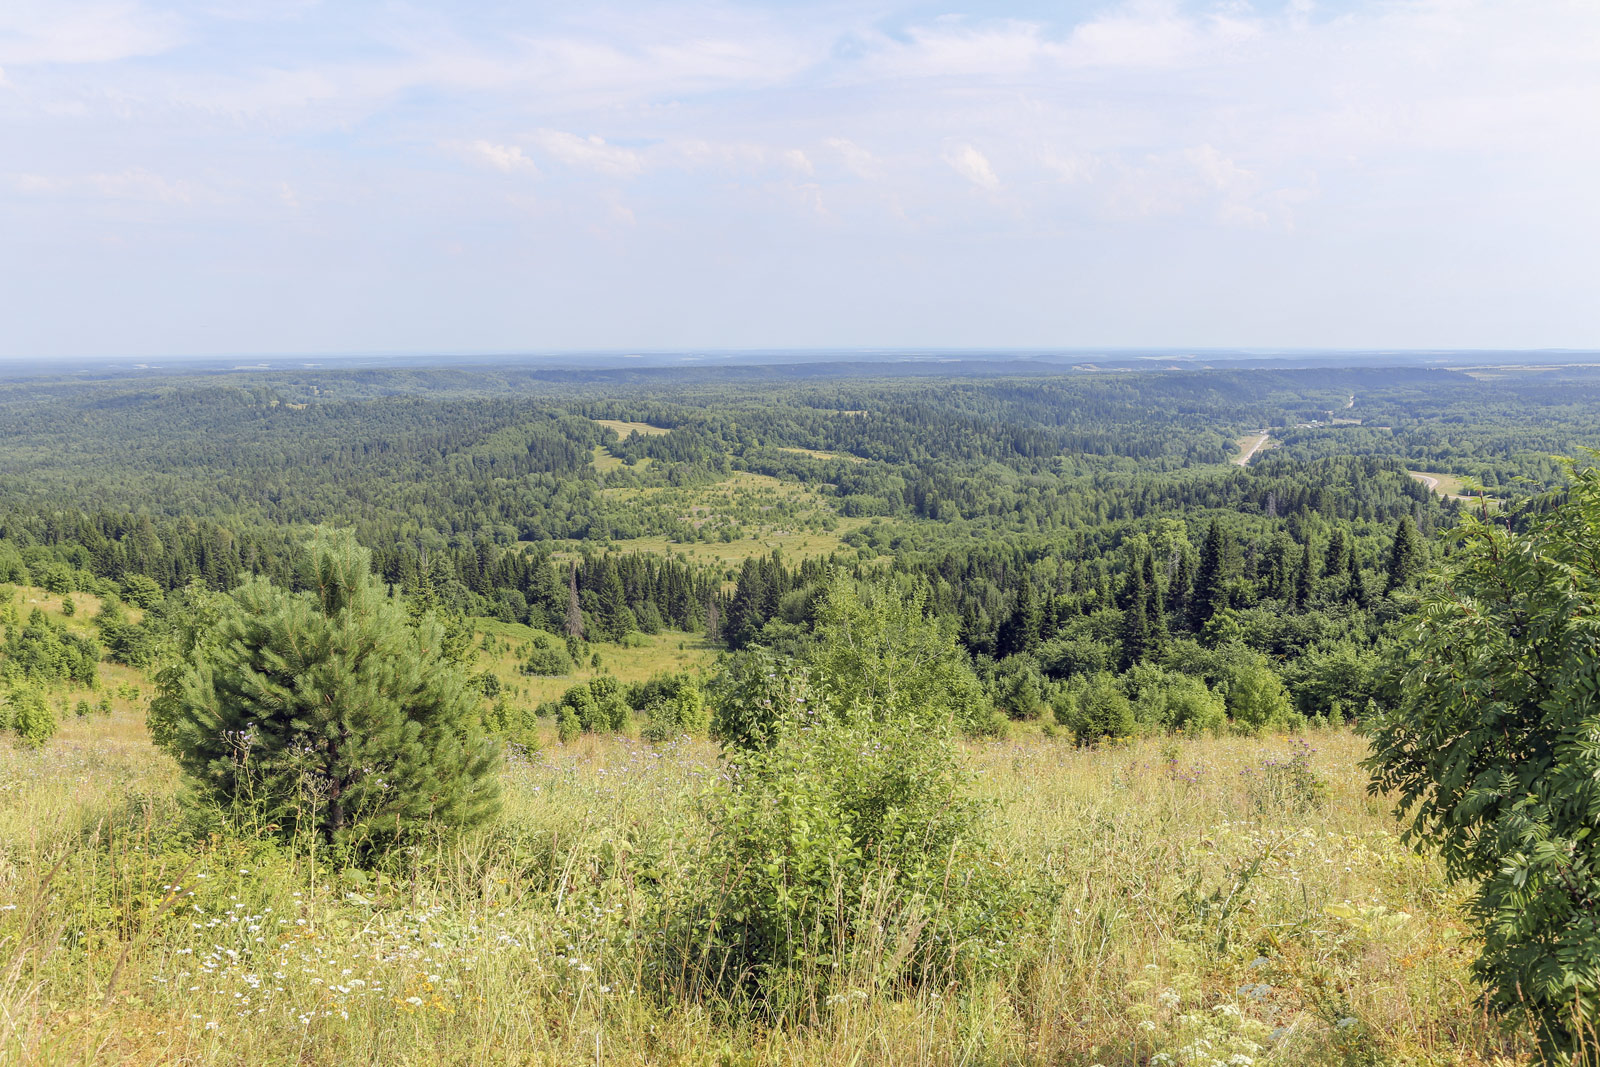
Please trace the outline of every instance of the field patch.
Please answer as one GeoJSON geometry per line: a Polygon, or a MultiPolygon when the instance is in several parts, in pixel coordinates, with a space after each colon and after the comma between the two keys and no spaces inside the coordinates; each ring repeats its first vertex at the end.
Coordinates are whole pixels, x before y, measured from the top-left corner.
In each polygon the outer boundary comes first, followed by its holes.
{"type": "Polygon", "coordinates": [[[719,651],[703,635],[669,631],[654,635],[633,634],[626,645],[591,644],[589,657],[565,675],[547,677],[522,675],[520,668],[527,655],[522,651],[538,631],[524,625],[477,617],[473,621],[477,651],[473,672],[492,671],[499,679],[513,702],[531,706],[556,698],[570,688],[601,674],[610,674],[625,683],[643,681],[659,673],[705,673],[710,667],[719,651]],[[595,653],[601,658],[598,669],[591,662],[595,653]]]}
{"type": "Polygon", "coordinates": [[[1262,431],[1255,434],[1245,435],[1235,440],[1241,453],[1230,461],[1236,465],[1247,466],[1259,452],[1274,446],[1268,431],[1262,431]]]}
{"type": "Polygon", "coordinates": [[[835,452],[797,447],[779,447],[777,451],[808,456],[812,458],[824,460],[842,460],[854,463],[863,463],[867,461],[861,457],[846,453],[835,452]]]}
{"type": "Polygon", "coordinates": [[[648,423],[609,419],[592,419],[596,424],[615,431],[620,437],[625,438],[636,432],[644,436],[656,436],[665,435],[671,432],[670,428],[659,427],[648,423]]]}

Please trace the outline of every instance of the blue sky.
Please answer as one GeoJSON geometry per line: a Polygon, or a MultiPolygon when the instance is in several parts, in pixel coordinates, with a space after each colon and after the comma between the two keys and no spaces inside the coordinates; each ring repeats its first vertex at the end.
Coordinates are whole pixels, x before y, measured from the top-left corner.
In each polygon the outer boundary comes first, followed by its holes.
{"type": "Polygon", "coordinates": [[[916,346],[1600,347],[1600,5],[1589,0],[1318,2],[673,3],[303,0],[5,0],[0,5],[0,358],[206,354],[916,346]]]}

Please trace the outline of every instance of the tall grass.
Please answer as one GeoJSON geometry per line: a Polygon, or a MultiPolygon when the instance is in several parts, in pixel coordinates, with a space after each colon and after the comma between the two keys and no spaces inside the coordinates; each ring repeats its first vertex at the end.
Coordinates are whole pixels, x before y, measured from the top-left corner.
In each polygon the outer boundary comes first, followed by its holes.
{"type": "MultiPolygon", "coordinates": [[[[586,738],[507,765],[505,818],[471,838],[415,849],[384,874],[339,872],[273,845],[247,825],[206,829],[180,808],[176,775],[130,714],[70,722],[42,752],[0,747],[0,1058],[13,1063],[604,1064],[1464,1064],[1518,1061],[1522,1047],[1482,1012],[1455,903],[1435,863],[1401,848],[1384,800],[1365,796],[1361,739],[1343,731],[1312,734],[1308,751],[1289,738],[1151,741],[1091,752],[1039,737],[971,748],[1001,866],[1027,888],[1034,936],[1003,947],[987,978],[897,984],[879,979],[906,948],[906,925],[882,921],[809,964],[830,970],[827,999],[780,1026],[762,1026],[732,1002],[680,995],[693,984],[661,942],[673,900],[708,891],[697,862],[709,831],[701,800],[722,773],[714,747],[692,740],[654,747],[623,738],[586,738]]],[[[874,885],[837,886],[840,899],[873,901],[874,885]]]]}

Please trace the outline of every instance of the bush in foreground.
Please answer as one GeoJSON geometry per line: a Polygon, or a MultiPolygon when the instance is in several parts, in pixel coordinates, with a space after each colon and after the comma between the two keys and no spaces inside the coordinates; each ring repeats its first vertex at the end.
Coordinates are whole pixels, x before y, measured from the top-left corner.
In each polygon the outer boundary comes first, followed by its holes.
{"type": "Polygon", "coordinates": [[[1374,711],[1365,725],[1372,742],[1372,790],[1397,793],[1412,842],[1438,847],[1451,877],[1475,887],[1468,909],[1482,946],[1475,966],[1498,1009],[1528,1018],[1546,1055],[1593,1061],[1600,1020],[1600,637],[1600,471],[1578,474],[1568,502],[1523,534],[1468,520],[1458,534],[1460,548],[1443,583],[1424,597],[1400,666],[1405,669],[1398,708],[1374,711]]]}
{"type": "Polygon", "coordinates": [[[480,695],[442,651],[443,631],[430,615],[413,624],[404,607],[370,571],[370,555],[349,535],[320,532],[305,550],[303,592],[289,593],[257,577],[217,603],[215,627],[197,638],[185,662],[162,675],[160,697],[151,705],[152,735],[177,759],[197,795],[225,806],[242,806],[286,838],[310,834],[355,858],[369,856],[434,826],[462,827],[486,820],[498,807],[495,749],[482,737],[480,695]]]}
{"type": "Polygon", "coordinates": [[[870,993],[911,984],[941,984],[993,962],[1025,910],[1016,906],[1016,891],[987,845],[957,738],[964,703],[924,703],[910,698],[932,679],[949,676],[963,664],[923,660],[904,666],[883,645],[903,616],[920,613],[920,603],[891,603],[892,592],[876,586],[865,604],[854,587],[842,582],[830,591],[827,611],[836,624],[820,627],[803,661],[777,658],[757,648],[735,660],[719,688],[718,719],[728,774],[712,801],[713,837],[698,890],[680,911],[673,942],[697,991],[748,997],[770,1017],[820,1014],[843,989],[870,993]],[[859,671],[867,660],[882,668],[870,686],[859,671]]]}

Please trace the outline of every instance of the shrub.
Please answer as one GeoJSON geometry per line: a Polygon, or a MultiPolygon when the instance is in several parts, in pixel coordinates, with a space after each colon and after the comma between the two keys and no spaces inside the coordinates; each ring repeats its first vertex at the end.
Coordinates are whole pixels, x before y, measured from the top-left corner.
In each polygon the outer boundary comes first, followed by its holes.
{"type": "Polygon", "coordinates": [[[252,579],[216,605],[219,614],[213,631],[198,638],[181,667],[162,674],[160,696],[151,706],[152,735],[176,757],[197,795],[227,807],[244,804],[285,837],[313,834],[359,860],[435,826],[458,827],[483,822],[498,806],[495,748],[481,733],[481,698],[460,669],[444,656],[445,633],[430,613],[413,623],[404,607],[370,571],[370,554],[350,534],[319,531],[301,558],[303,593],[287,593],[262,578],[252,579]]]}
{"type": "Polygon", "coordinates": [[[1260,653],[1245,653],[1232,665],[1227,682],[1227,710],[1237,729],[1252,733],[1270,729],[1287,729],[1299,723],[1299,716],[1294,710],[1282,681],[1260,653]]]}
{"type": "Polygon", "coordinates": [[[1456,535],[1460,545],[1440,585],[1423,596],[1419,614],[1391,663],[1401,680],[1396,708],[1375,710],[1363,723],[1371,738],[1372,791],[1396,794],[1411,842],[1438,848],[1450,877],[1473,887],[1468,910],[1482,948],[1474,966],[1496,1008],[1529,1017],[1545,1057],[1557,1059],[1585,1045],[1592,1053],[1600,1024],[1600,839],[1600,728],[1594,706],[1600,686],[1600,649],[1594,637],[1600,601],[1600,470],[1576,472],[1567,501],[1520,533],[1468,519],[1456,535]]]}
{"type": "Polygon", "coordinates": [[[578,732],[605,732],[622,730],[627,724],[630,709],[623,697],[622,688],[613,676],[601,675],[585,683],[570,688],[557,700],[541,706],[538,710],[539,717],[555,717],[562,742],[568,741],[566,722],[569,718],[574,725],[571,736],[575,737],[578,732]]]}
{"type": "MultiPolygon", "coordinates": [[[[681,916],[672,943],[687,956],[686,970],[700,991],[747,996],[769,1016],[826,1012],[829,994],[843,985],[881,989],[924,981],[940,982],[987,965],[1024,912],[983,842],[979,808],[971,798],[951,724],[900,716],[885,721],[859,705],[827,708],[812,700],[788,700],[773,714],[755,747],[729,747],[730,780],[714,801],[715,836],[699,888],[681,916]]],[[[806,691],[806,681],[801,677],[778,689],[791,693],[806,691]]]]}
{"type": "Polygon", "coordinates": [[[35,687],[25,685],[15,687],[11,690],[5,707],[0,710],[0,724],[14,731],[23,743],[32,747],[41,746],[53,736],[57,728],[57,719],[41,691],[35,687]]]}
{"type": "Polygon", "coordinates": [[[656,742],[666,741],[683,734],[701,734],[706,732],[710,723],[710,714],[704,698],[698,687],[691,680],[685,679],[670,693],[664,693],[653,698],[645,707],[645,723],[640,735],[644,740],[656,742]]]}
{"type": "Polygon", "coordinates": [[[1058,709],[1058,722],[1072,729],[1079,744],[1089,744],[1105,739],[1131,736],[1137,728],[1132,705],[1114,676],[1105,671],[1093,676],[1072,692],[1072,700],[1066,705],[1065,718],[1058,709]]]}
{"type": "Polygon", "coordinates": [[[926,591],[920,589],[907,596],[886,582],[858,583],[837,577],[816,604],[813,636],[801,656],[822,696],[834,707],[854,703],[887,720],[912,712],[932,721],[950,720],[966,733],[981,734],[993,732],[993,706],[957,639],[952,619],[931,617],[926,610],[926,591]]]}
{"type": "Polygon", "coordinates": [[[539,632],[532,637],[530,652],[520,668],[524,674],[536,676],[558,676],[570,673],[573,668],[573,659],[565,645],[549,634],[539,632]]]}
{"type": "Polygon", "coordinates": [[[1134,715],[1141,726],[1160,731],[1214,732],[1225,727],[1227,719],[1225,701],[1200,679],[1177,673],[1147,664],[1139,664],[1126,673],[1122,681],[1134,706],[1134,715]]]}

